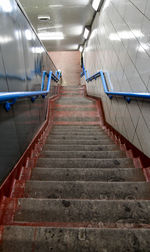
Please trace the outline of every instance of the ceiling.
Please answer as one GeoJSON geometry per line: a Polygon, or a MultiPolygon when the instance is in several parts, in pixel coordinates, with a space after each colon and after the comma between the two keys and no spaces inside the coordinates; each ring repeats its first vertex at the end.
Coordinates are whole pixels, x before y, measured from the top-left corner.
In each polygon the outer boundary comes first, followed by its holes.
{"type": "Polygon", "coordinates": [[[79,50],[79,45],[84,43],[83,32],[85,26],[91,25],[92,20],[94,15],[94,11],[91,5],[91,0],[19,0],[31,22],[37,33],[41,33],[46,32],[63,34],[64,38],[55,40],[42,40],[45,46],[48,51],[55,51],[74,50],[79,50]],[[42,21],[38,20],[38,16],[50,16],[50,20],[46,21],[42,21]]]}

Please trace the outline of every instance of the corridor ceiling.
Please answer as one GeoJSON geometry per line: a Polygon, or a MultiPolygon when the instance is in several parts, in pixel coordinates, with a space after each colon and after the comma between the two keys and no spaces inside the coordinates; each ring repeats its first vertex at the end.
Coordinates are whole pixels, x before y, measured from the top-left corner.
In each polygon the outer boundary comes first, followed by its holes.
{"type": "Polygon", "coordinates": [[[38,34],[40,33],[43,37],[48,32],[50,36],[54,36],[53,40],[42,40],[45,46],[48,51],[55,51],[74,50],[78,50],[80,45],[84,44],[84,39],[83,34],[85,26],[91,25],[92,19],[93,19],[94,11],[91,4],[91,0],[19,0],[32,24],[38,34]],[[43,21],[39,20],[37,16],[49,16],[51,20],[43,21]],[[55,35],[62,38],[55,40],[55,35]]]}

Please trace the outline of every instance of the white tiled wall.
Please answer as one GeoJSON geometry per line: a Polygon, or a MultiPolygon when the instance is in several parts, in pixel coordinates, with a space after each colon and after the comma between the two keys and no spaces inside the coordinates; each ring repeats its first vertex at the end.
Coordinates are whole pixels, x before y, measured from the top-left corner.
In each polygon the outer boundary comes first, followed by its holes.
{"type": "MultiPolygon", "coordinates": [[[[108,72],[111,82],[109,85],[109,89],[113,89],[115,91],[150,92],[150,0],[105,0],[103,7],[100,13],[97,13],[92,29],[91,35],[84,51],[84,64],[90,75],[92,75],[101,69],[105,72],[108,72]]],[[[87,84],[87,90],[90,95],[98,96],[102,98],[106,118],[107,122],[113,126],[117,130],[131,142],[150,157],[150,101],[146,101],[132,100],[129,105],[123,98],[114,98],[111,100],[104,94],[100,78],[87,84]]]]}

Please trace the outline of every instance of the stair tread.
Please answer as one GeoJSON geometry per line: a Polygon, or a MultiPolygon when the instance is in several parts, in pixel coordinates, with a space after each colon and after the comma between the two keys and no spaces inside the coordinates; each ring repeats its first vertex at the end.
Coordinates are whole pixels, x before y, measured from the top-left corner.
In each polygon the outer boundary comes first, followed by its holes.
{"type": "Polygon", "coordinates": [[[64,198],[69,199],[73,198],[76,199],[103,199],[107,200],[114,199],[150,199],[150,193],[149,195],[150,187],[150,183],[142,182],[126,182],[128,181],[122,182],[112,182],[90,181],[32,181],[27,181],[25,192],[26,197],[39,198],[64,198]]]}
{"type": "Polygon", "coordinates": [[[37,199],[23,198],[18,200],[19,207],[15,216],[15,221],[19,221],[36,222],[38,219],[38,222],[80,222],[99,223],[99,222],[106,223],[117,223],[115,222],[124,223],[136,223],[150,224],[150,210],[149,212],[150,204],[150,200],[88,200],[84,200],[68,199],[70,200],[62,199],[37,199]]]}
{"type": "Polygon", "coordinates": [[[44,252],[42,251],[69,252],[80,252],[84,250],[87,252],[90,245],[90,251],[97,252],[95,251],[112,252],[117,251],[121,252],[130,251],[137,251],[150,252],[150,229],[145,228],[141,230],[137,228],[138,229],[104,228],[75,228],[64,228],[58,227],[22,226],[6,226],[4,229],[4,233],[3,238],[4,242],[2,244],[2,251],[9,252],[11,247],[11,252],[15,252],[20,251],[23,247],[27,249],[23,251],[33,252],[33,246],[35,251],[44,252]]]}
{"type": "Polygon", "coordinates": [[[40,156],[41,157],[46,157],[57,158],[68,158],[66,157],[75,158],[111,158],[118,157],[116,158],[122,157],[126,157],[125,153],[120,151],[88,151],[64,151],[44,150],[40,156]]]}
{"type": "Polygon", "coordinates": [[[32,174],[31,179],[34,180],[46,180],[50,181],[57,180],[61,181],[66,180],[72,180],[97,181],[145,181],[144,175],[143,174],[141,168],[113,168],[109,169],[109,168],[105,169],[93,168],[92,169],[88,168],[79,169],[73,168],[72,169],[66,168],[47,168],[41,167],[43,168],[37,168],[36,166],[36,168],[32,170],[32,174]]]}
{"type": "Polygon", "coordinates": [[[124,167],[134,167],[133,162],[131,159],[127,158],[120,158],[110,159],[112,158],[104,159],[100,159],[88,158],[90,159],[82,158],[60,158],[54,159],[56,158],[42,158],[40,157],[37,163],[38,168],[39,167],[42,166],[52,168],[56,167],[59,168],[97,168],[124,167]]]}

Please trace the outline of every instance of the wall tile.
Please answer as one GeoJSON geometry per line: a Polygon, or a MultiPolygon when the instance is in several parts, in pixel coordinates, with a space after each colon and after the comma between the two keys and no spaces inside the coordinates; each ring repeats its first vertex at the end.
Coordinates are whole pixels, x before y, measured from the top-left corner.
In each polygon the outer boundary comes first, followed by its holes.
{"type": "MultiPolygon", "coordinates": [[[[111,1],[106,1],[99,15],[98,12],[92,29],[92,35],[89,40],[84,52],[84,63],[90,74],[94,74],[101,69],[106,73],[109,90],[113,89],[115,91],[142,92],[146,92],[150,91],[150,20],[150,1],[146,0],[109,0],[111,1]]],[[[147,101],[132,100],[129,105],[124,99],[118,98],[113,98],[111,101],[104,93],[100,78],[87,84],[88,93],[95,96],[101,97],[103,104],[106,120],[110,124],[138,148],[150,157],[150,116],[149,109],[150,103],[147,101]]]]}

